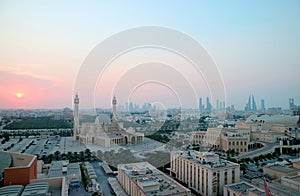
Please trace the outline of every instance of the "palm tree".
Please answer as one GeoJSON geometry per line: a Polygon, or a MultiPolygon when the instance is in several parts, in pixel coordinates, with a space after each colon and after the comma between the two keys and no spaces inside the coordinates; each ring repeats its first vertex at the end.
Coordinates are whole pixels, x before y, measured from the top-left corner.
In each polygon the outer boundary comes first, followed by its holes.
{"type": "Polygon", "coordinates": [[[56,160],[60,160],[61,159],[61,155],[59,151],[57,151],[54,153],[54,157],[56,160]]]}

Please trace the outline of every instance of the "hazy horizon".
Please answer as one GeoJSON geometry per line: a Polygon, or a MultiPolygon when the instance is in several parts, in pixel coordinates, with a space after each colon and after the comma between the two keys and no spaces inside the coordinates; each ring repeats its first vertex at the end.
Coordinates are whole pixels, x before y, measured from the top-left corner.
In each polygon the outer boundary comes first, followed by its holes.
{"type": "MultiPolygon", "coordinates": [[[[260,108],[260,100],[265,99],[265,108],[276,107],[288,108],[288,98],[294,98],[296,105],[300,104],[299,78],[300,68],[300,2],[295,0],[281,1],[256,1],[246,2],[234,1],[230,3],[222,1],[206,2],[193,1],[183,3],[179,1],[124,2],[120,1],[91,1],[87,3],[83,1],[45,1],[41,2],[33,1],[11,1],[5,0],[0,2],[0,22],[1,26],[0,47],[0,108],[15,108],[33,109],[73,107],[73,97],[77,90],[73,86],[83,63],[91,52],[97,45],[110,36],[133,27],[146,26],[159,26],[171,28],[188,35],[201,44],[207,51],[218,68],[225,87],[226,99],[226,107],[234,104],[236,109],[243,110],[248,100],[248,95],[253,94],[256,100],[257,108],[260,108]]],[[[123,106],[128,100],[141,104],[145,102],[155,102],[162,103],[166,108],[179,107],[179,102],[176,93],[190,83],[201,96],[205,105],[205,98],[210,95],[204,78],[192,78],[185,84],[184,77],[176,83],[180,77],[175,74],[169,76],[178,88],[173,91],[166,85],[155,83],[148,83],[132,91],[129,97],[121,97],[122,86],[131,84],[130,79],[137,80],[138,75],[142,78],[149,76],[152,67],[148,66],[141,71],[131,68],[139,62],[136,56],[145,59],[153,56],[161,61],[165,58],[169,60],[167,64],[172,68],[183,66],[181,74],[189,74],[180,58],[176,59],[170,57],[168,52],[157,50],[138,50],[127,54],[113,62],[114,64],[107,71],[102,83],[95,84],[95,107],[110,108],[112,95],[111,88],[122,82],[118,92],[114,92],[123,106]],[[119,77],[126,66],[132,71],[130,75],[119,77]],[[138,74],[134,75],[135,70],[138,74]]],[[[198,108],[198,97],[194,97],[187,107],[198,108]]],[[[85,108],[85,92],[78,92],[82,103],[81,108],[85,108]]],[[[166,69],[161,73],[170,74],[173,69],[166,69]]],[[[160,72],[158,67],[157,72],[153,71],[152,76],[160,72]]]]}

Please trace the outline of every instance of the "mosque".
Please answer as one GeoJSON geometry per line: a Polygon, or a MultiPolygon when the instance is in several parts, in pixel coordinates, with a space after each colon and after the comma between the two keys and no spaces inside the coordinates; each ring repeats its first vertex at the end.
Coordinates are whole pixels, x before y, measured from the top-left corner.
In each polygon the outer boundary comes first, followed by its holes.
{"type": "Polygon", "coordinates": [[[74,100],[74,139],[81,141],[87,145],[98,145],[104,147],[109,147],[121,145],[125,145],[136,144],[144,140],[144,134],[142,133],[136,132],[132,129],[127,130],[123,128],[123,123],[117,123],[116,107],[117,103],[116,97],[113,97],[112,104],[112,120],[107,115],[101,114],[97,116],[94,123],[83,123],[80,129],[79,122],[79,98],[77,93],[74,100]]]}

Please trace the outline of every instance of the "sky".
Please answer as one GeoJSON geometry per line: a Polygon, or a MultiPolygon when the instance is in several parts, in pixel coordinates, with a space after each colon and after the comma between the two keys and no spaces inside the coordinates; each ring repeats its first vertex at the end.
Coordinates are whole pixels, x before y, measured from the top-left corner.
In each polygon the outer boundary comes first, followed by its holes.
{"type": "MultiPolygon", "coordinates": [[[[299,0],[232,1],[102,1],[25,1],[1,0],[0,8],[0,108],[55,108],[72,107],[73,97],[76,90],[81,98],[82,107],[110,107],[112,93],[117,96],[120,104],[131,101],[141,104],[145,102],[159,102],[168,107],[177,107],[179,102],[189,96],[177,89],[185,88],[178,81],[187,81],[174,73],[171,77],[170,84],[147,82],[135,78],[141,76],[158,75],[160,68],[156,66],[156,72],[150,68],[156,65],[150,65],[134,75],[134,71],[138,71],[135,59],[144,55],[148,58],[161,59],[169,55],[166,51],[154,50],[139,50],[123,55],[123,61],[115,60],[107,71],[102,82],[100,78],[95,86],[95,103],[85,104],[85,92],[79,92],[74,87],[76,79],[83,64],[91,52],[104,40],[115,34],[128,29],[144,26],[156,26],[167,27],[183,33],[191,37],[203,46],[215,63],[220,73],[225,89],[227,105],[234,104],[236,108],[243,109],[250,94],[253,94],[259,107],[260,99],[264,99],[266,107],[278,106],[284,108],[288,108],[288,98],[293,97],[296,104],[300,104],[300,54],[300,4],[299,0]],[[122,69],[124,73],[124,61],[127,67],[123,78],[115,74],[122,69]],[[139,83],[133,88],[129,83],[129,79],[136,79],[139,83]],[[135,69],[129,70],[130,65],[135,65],[135,69]]],[[[204,77],[186,84],[197,91],[192,101],[186,100],[186,107],[197,107],[198,97],[212,96],[207,89],[204,77]]],[[[171,68],[175,67],[176,62],[173,58],[169,58],[168,63],[171,68]]],[[[165,66],[161,66],[161,72],[166,74],[170,73],[165,66]]],[[[178,73],[184,75],[185,67],[178,73]]]]}

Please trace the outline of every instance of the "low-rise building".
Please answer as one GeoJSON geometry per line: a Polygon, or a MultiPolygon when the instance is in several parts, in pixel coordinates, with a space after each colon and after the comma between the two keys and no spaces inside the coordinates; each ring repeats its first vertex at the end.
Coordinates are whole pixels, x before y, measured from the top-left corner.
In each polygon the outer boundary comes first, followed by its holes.
{"type": "Polygon", "coordinates": [[[260,131],[252,131],[251,134],[251,141],[260,141],[269,143],[273,143],[277,142],[281,140],[285,140],[286,138],[285,133],[281,133],[273,131],[268,131],[262,130],[260,131]]]}
{"type": "Polygon", "coordinates": [[[4,186],[11,185],[21,185],[25,186],[30,183],[30,180],[38,178],[37,177],[37,157],[32,155],[2,151],[0,151],[0,172],[1,174],[4,178],[4,186]]]}
{"type": "Polygon", "coordinates": [[[170,196],[174,195],[183,196],[187,196],[191,194],[189,189],[186,188],[174,180],[163,173],[147,162],[138,162],[140,163],[122,164],[118,164],[118,180],[120,184],[124,190],[128,195],[140,196],[161,195],[166,195],[170,196]]]}
{"type": "Polygon", "coordinates": [[[70,186],[80,186],[81,178],[81,172],[78,163],[69,163],[69,161],[52,161],[48,174],[49,179],[50,178],[57,177],[66,177],[67,182],[69,185],[70,186]]]}
{"type": "Polygon", "coordinates": [[[299,169],[300,171],[300,162],[298,160],[297,162],[293,162],[293,167],[299,169]]]}
{"type": "Polygon", "coordinates": [[[202,195],[208,195],[212,196],[217,195],[223,195],[223,186],[229,184],[235,183],[240,181],[240,165],[229,161],[220,159],[219,156],[213,153],[206,152],[188,151],[177,151],[175,152],[171,152],[171,163],[170,173],[174,176],[180,181],[186,184],[189,188],[202,195]]]}
{"type": "Polygon", "coordinates": [[[226,196],[265,196],[265,191],[251,184],[244,181],[242,181],[237,183],[226,185],[224,187],[224,191],[223,195],[226,196]]]}
{"type": "Polygon", "coordinates": [[[240,130],[235,128],[227,127],[216,127],[214,128],[210,128],[209,127],[207,131],[196,131],[192,132],[191,141],[194,144],[199,144],[204,145],[211,146],[222,149],[226,151],[230,150],[234,150],[236,152],[243,153],[248,152],[248,144],[250,140],[250,131],[248,130],[240,130]]]}
{"type": "Polygon", "coordinates": [[[285,176],[281,177],[281,185],[282,185],[290,189],[292,189],[300,193],[300,175],[296,175],[294,176],[285,176]]]}
{"type": "Polygon", "coordinates": [[[287,167],[279,165],[267,165],[263,167],[263,172],[268,175],[274,179],[278,179],[284,176],[290,176],[297,175],[299,171],[299,170],[293,167],[287,167]]]}
{"type": "Polygon", "coordinates": [[[0,195],[11,196],[21,196],[22,192],[23,192],[24,186],[22,185],[12,185],[8,186],[2,187],[0,189],[0,195]]]}

